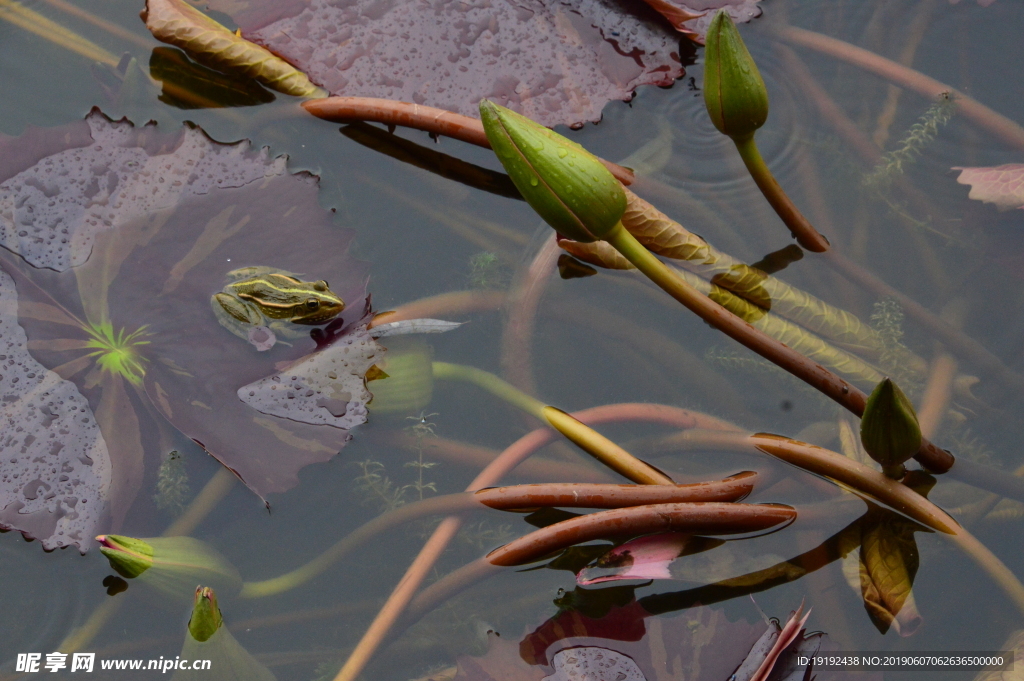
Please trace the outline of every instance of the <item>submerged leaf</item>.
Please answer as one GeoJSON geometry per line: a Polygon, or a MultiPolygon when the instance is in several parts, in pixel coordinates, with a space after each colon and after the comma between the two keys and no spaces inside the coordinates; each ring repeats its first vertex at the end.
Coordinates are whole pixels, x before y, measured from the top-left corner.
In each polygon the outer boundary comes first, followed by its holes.
{"type": "Polygon", "coordinates": [[[183,109],[192,109],[207,106],[240,107],[257,105],[274,101],[276,97],[253,80],[224,74],[191,61],[187,55],[179,49],[159,47],[152,50],[149,65],[150,76],[164,85],[159,100],[165,103],[183,109]],[[183,92],[194,96],[182,97],[183,92]]]}
{"type": "Polygon", "coordinates": [[[959,184],[972,185],[968,198],[995,204],[1000,211],[1012,209],[1024,209],[1024,164],[1007,164],[994,167],[953,167],[961,172],[957,180],[959,184]]]}
{"type": "Polygon", "coordinates": [[[669,86],[683,74],[677,35],[649,7],[620,0],[472,0],[464,2],[434,2],[380,3],[374,0],[296,2],[215,0],[210,7],[231,15],[245,36],[289,60],[335,95],[376,97],[434,106],[476,117],[478,102],[485,97],[549,126],[599,120],[606,101],[630,99],[636,87],[646,84],[669,86]]]}
{"type": "Polygon", "coordinates": [[[922,620],[913,597],[912,586],[919,564],[919,555],[913,533],[923,528],[889,511],[876,508],[843,534],[842,540],[848,548],[860,543],[860,550],[844,549],[843,573],[852,588],[860,592],[870,619],[883,635],[891,627],[904,637],[914,634],[922,620]]]}

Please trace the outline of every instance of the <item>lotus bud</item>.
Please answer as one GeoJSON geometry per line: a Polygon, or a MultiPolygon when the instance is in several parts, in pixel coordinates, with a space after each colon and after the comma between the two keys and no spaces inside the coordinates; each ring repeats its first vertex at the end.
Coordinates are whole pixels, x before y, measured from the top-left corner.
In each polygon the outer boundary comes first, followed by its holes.
{"type": "Polygon", "coordinates": [[[117,535],[99,535],[96,540],[100,543],[100,551],[110,562],[112,568],[125,578],[135,578],[173,596],[191,594],[197,583],[214,584],[220,591],[236,593],[241,587],[241,580],[237,571],[224,556],[202,541],[189,537],[164,537],[140,539],[117,535]]]}
{"type": "Polygon", "coordinates": [[[713,123],[719,131],[735,139],[749,137],[766,122],[768,114],[768,97],[766,88],[758,69],[729,14],[724,10],[719,10],[713,19],[706,33],[704,96],[706,107],[713,123]]]}
{"type": "Polygon", "coordinates": [[[196,588],[193,611],[188,626],[189,632],[193,639],[199,642],[205,642],[222,626],[223,620],[217,602],[216,596],[212,588],[200,586],[196,588]]]}
{"type": "Polygon", "coordinates": [[[891,477],[902,478],[904,470],[903,463],[912,457],[920,448],[922,435],[915,411],[910,401],[891,379],[885,378],[872,392],[867,400],[861,422],[861,440],[865,450],[872,459],[881,464],[885,473],[891,477]]]}
{"type": "Polygon", "coordinates": [[[153,548],[149,543],[143,540],[125,536],[113,535],[100,535],[95,538],[100,544],[100,551],[109,561],[112,568],[122,576],[129,579],[137,577],[153,565],[153,548]]]}
{"type": "Polygon", "coordinates": [[[213,669],[213,677],[220,679],[236,679],[248,681],[276,681],[274,674],[254,658],[233,636],[227,627],[223,626],[223,620],[214,590],[209,587],[201,586],[195,588],[193,609],[181,653],[176,659],[168,658],[163,661],[161,671],[175,670],[169,681],[209,681],[213,669]],[[188,663],[182,666],[177,663],[196,660],[208,661],[208,666],[193,669],[188,663]]]}
{"type": "Polygon", "coordinates": [[[626,197],[622,186],[598,158],[579,145],[523,116],[484,99],[479,106],[484,129],[491,146],[515,185],[532,208],[560,234],[573,240],[587,243],[604,239],[615,230],[626,208],[626,197]]]}

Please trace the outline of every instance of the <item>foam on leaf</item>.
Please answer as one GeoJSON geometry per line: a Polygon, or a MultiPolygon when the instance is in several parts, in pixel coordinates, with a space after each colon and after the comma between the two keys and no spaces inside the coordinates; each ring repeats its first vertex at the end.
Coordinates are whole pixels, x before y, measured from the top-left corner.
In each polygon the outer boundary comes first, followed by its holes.
{"type": "Polygon", "coordinates": [[[285,370],[240,388],[237,393],[241,400],[262,413],[313,425],[322,424],[344,429],[349,429],[366,421],[366,406],[372,397],[366,388],[365,377],[368,370],[383,354],[383,349],[374,340],[363,324],[335,343],[307,357],[285,370]]]}
{"type": "Polygon", "coordinates": [[[111,463],[106,443],[87,401],[72,382],[65,380],[39,363],[28,351],[26,333],[17,320],[17,296],[12,278],[0,269],[0,432],[0,529],[21,531],[25,536],[38,539],[47,551],[75,544],[81,549],[91,543],[104,512],[106,495],[111,482],[111,463]]]}
{"type": "Polygon", "coordinates": [[[209,5],[234,17],[246,37],[288,60],[334,95],[376,97],[434,106],[476,117],[479,100],[486,98],[513,109],[547,126],[597,121],[606,102],[629,99],[638,86],[648,84],[667,86],[683,75],[676,33],[649,8],[623,0],[494,0],[383,2],[376,0],[314,0],[302,2],[216,0],[209,5]]]}

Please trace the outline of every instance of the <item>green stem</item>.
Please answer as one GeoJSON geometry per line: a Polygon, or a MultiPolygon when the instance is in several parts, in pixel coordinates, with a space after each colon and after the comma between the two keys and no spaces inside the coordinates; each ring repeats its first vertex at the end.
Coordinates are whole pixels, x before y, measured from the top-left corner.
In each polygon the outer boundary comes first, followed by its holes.
{"type": "Polygon", "coordinates": [[[674,484],[670,478],[633,456],[610,440],[561,410],[546,405],[509,384],[493,374],[474,367],[441,362],[433,362],[433,372],[435,379],[459,380],[472,383],[480,387],[548,424],[606,466],[634,482],[641,484],[674,484]]]}
{"type": "MultiPolygon", "coordinates": [[[[649,279],[707,323],[826,395],[858,417],[862,416],[867,396],[859,389],[807,357],[769,336],[727,310],[689,285],[675,272],[670,269],[642,245],[619,223],[605,239],[649,279]]],[[[953,466],[954,457],[926,440],[922,440],[922,447],[914,457],[932,472],[945,472],[953,466]]]]}
{"type": "Polygon", "coordinates": [[[539,419],[546,422],[543,411],[547,405],[533,397],[521,391],[493,374],[477,368],[468,366],[443,362],[432,362],[434,378],[440,380],[456,380],[474,384],[514,406],[539,419]]]}
{"type": "Polygon", "coordinates": [[[641,461],[604,436],[563,411],[549,406],[544,409],[543,416],[546,421],[568,439],[606,466],[635,483],[645,485],[671,485],[675,482],[663,473],[641,461]]]}
{"type": "Polygon", "coordinates": [[[827,251],[830,247],[829,243],[802,214],[778,183],[764,161],[755,142],[754,134],[744,137],[736,137],[732,138],[747,168],[758,187],[769,203],[789,229],[796,240],[805,249],[819,253],[827,251]]]}

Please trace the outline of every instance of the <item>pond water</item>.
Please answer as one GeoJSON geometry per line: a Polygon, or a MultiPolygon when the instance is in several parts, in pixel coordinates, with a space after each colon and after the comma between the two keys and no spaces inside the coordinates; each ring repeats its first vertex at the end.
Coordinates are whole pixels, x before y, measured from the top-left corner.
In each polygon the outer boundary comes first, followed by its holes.
{"type": "MultiPolygon", "coordinates": [[[[168,134],[189,120],[221,143],[244,139],[288,157],[288,170],[319,175],[318,201],[336,230],[354,230],[349,255],[368,264],[373,307],[380,312],[426,297],[458,291],[509,293],[505,303],[434,315],[468,324],[445,334],[380,340],[393,356],[419,354],[500,374],[544,402],[568,411],[628,402],[673,405],[729,421],[748,431],[778,433],[840,451],[843,410],[768,365],[636,276],[605,271],[585,278],[560,278],[551,258],[538,262],[552,233],[525,203],[481,190],[380,153],[383,128],[346,127],[308,116],[288,95],[254,107],[178,109],[145,92],[128,105],[110,99],[91,60],[16,25],[8,0],[0,1],[0,133],[13,137],[82,120],[95,105],[112,118],[155,119],[168,134]],[[530,314],[530,267],[541,270],[535,314],[530,314]]],[[[779,40],[787,25],[817,31],[911,66],[1015,121],[1023,121],[1024,4],[1003,0],[984,8],[971,0],[806,1],[764,0],[764,16],[740,27],[770,89],[771,115],[756,138],[776,178],[839,252],[984,346],[1012,372],[1024,372],[1024,213],[971,201],[952,167],[1020,163],[1024,149],[988,131],[956,106],[892,84],[840,58],[779,40]],[[874,170],[834,118],[821,115],[803,72],[807,73],[872,149],[903,150],[911,160],[870,189],[863,182],[874,170]],[[939,122],[934,132],[911,134],[922,118],[939,122]]],[[[767,457],[703,443],[680,445],[665,425],[631,422],[599,426],[603,434],[682,481],[711,480],[749,469],[773,476],[747,500],[818,509],[780,532],[726,544],[681,560],[673,568],[676,579],[576,588],[571,571],[510,569],[456,594],[386,643],[363,674],[368,679],[450,678],[457,660],[492,652],[491,667],[463,662],[461,679],[541,679],[551,668],[514,663],[519,642],[562,610],[598,615],[652,595],[662,624],[648,624],[645,642],[688,660],[675,629],[681,611],[696,630],[703,616],[681,608],[705,602],[730,621],[786,616],[802,602],[813,608],[808,630],[825,631],[840,651],[997,651],[1024,622],[1024,614],[992,579],[948,540],[919,530],[908,553],[920,564],[912,586],[921,625],[880,633],[837,559],[798,579],[731,591],[693,590],[812,551],[864,513],[863,503],[842,504],[834,487],[767,457]]],[[[335,458],[303,467],[293,489],[261,498],[236,482],[191,534],[222,552],[248,582],[270,579],[301,566],[394,503],[464,490],[480,469],[458,459],[459,451],[502,451],[538,424],[500,399],[467,382],[436,380],[428,399],[378,405],[335,458]]],[[[685,46],[686,76],[670,88],[641,87],[632,103],[608,103],[601,124],[559,130],[600,156],[637,168],[636,192],[722,251],[750,264],[793,243],[743,168],[732,143],[710,125],[701,94],[703,50],[685,46]]],[[[0,679],[14,679],[18,653],[49,653],[114,600],[120,607],[78,648],[99,658],[172,658],[180,653],[192,593],[166,599],[133,580],[125,593],[107,596],[111,566],[95,548],[83,556],[73,547],[47,553],[15,532],[0,534],[0,679]]],[[[224,594],[219,605],[236,639],[281,680],[332,679],[437,522],[427,518],[387,530],[301,586],[260,599],[224,594]]],[[[1012,473],[1021,465],[1021,391],[967,354],[952,351],[957,363],[933,441],[954,454],[1012,473]]],[[[903,378],[918,407],[937,359],[951,351],[911,314],[837,272],[827,259],[808,254],[777,275],[784,281],[877,326],[925,361],[923,372],[897,360],[886,371],[903,378]]],[[[150,409],[140,421],[148,465],[118,533],[138,537],[157,537],[176,517],[154,501],[160,482],[154,463],[176,449],[192,498],[222,466],[150,409]]],[[[940,475],[929,497],[956,517],[1015,574],[1024,575],[1020,535],[1024,507],[940,475]]],[[[106,29],[50,0],[21,4],[117,54],[129,52],[145,67],[158,44],[141,25],[138,2],[84,0],[73,5],[109,23],[106,29]]],[[[468,516],[463,529],[427,577],[428,584],[530,529],[522,515],[490,511],[468,516]]],[[[318,261],[334,237],[282,216],[276,238],[254,230],[239,235],[243,247],[318,261]]],[[[401,128],[396,137],[484,168],[501,170],[491,151],[401,128]]],[[[133,301],[137,325],[156,317],[172,328],[216,320],[150,304],[133,301]]],[[[599,466],[564,442],[540,450],[546,461],[587,467],[592,482],[599,466]]],[[[514,471],[503,482],[573,482],[552,468],[514,471]]],[[[708,644],[716,655],[734,654],[725,625],[708,644]]],[[[252,349],[225,333],[225,348],[235,341],[240,364],[252,349]]],[[[975,679],[973,670],[931,673],[947,679],[975,679]]],[[[202,336],[182,332],[175,342],[186,348],[202,336]]],[[[856,550],[844,569],[857,580],[856,550]]],[[[311,278],[343,279],[342,273],[309,273],[311,278]]],[[[884,678],[912,678],[912,672],[885,672],[884,678]]]]}

